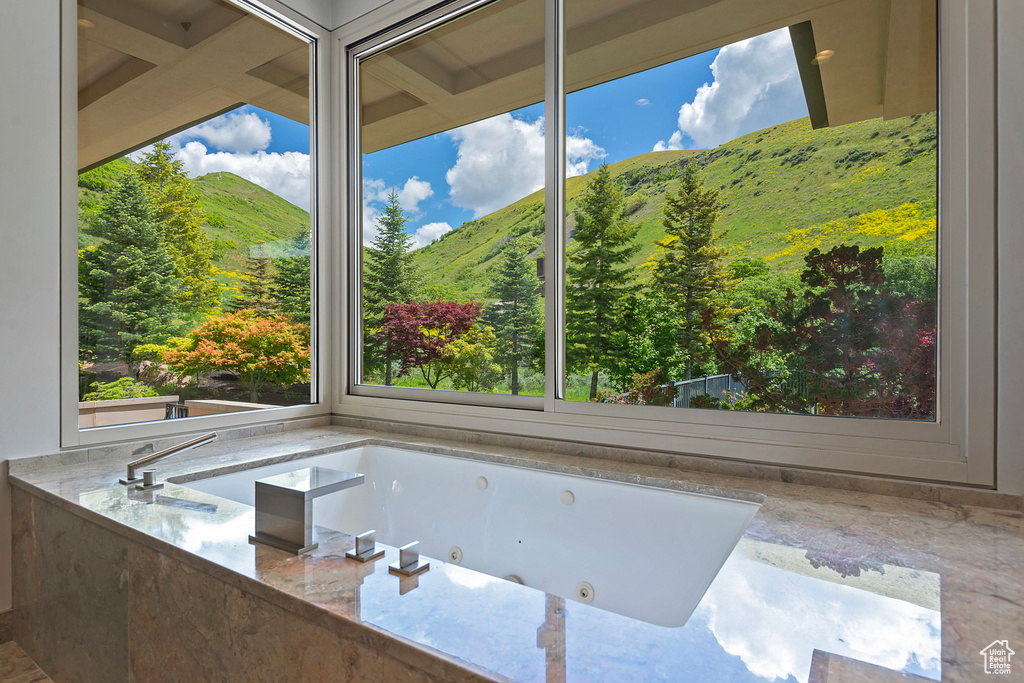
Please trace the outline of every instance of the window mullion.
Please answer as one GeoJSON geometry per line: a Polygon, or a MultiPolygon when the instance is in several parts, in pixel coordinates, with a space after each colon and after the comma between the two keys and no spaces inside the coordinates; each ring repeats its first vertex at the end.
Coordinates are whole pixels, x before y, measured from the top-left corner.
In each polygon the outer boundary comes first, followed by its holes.
{"type": "Polygon", "coordinates": [[[546,0],[545,13],[545,155],[546,172],[545,195],[545,340],[546,374],[545,411],[554,411],[556,401],[565,398],[565,361],[564,336],[565,172],[564,9],[562,0],[546,0]]]}

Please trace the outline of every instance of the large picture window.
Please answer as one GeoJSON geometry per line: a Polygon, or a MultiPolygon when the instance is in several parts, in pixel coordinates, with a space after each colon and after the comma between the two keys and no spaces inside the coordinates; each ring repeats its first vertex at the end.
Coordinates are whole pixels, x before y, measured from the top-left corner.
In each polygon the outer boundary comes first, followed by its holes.
{"type": "Polygon", "coordinates": [[[994,220],[989,208],[993,162],[990,21],[958,0],[747,1],[588,0],[467,2],[450,2],[395,26],[386,12],[340,35],[348,70],[349,364],[340,411],[356,415],[657,450],[986,485],[992,484],[992,390],[970,382],[968,373],[992,367],[994,220]],[[538,310],[522,353],[513,350],[524,301],[533,290],[538,310]]]}
{"type": "Polygon", "coordinates": [[[935,2],[878,3],[872,0],[806,3],[759,2],[757,13],[726,10],[741,3],[594,2],[566,0],[566,130],[583,131],[606,153],[601,168],[567,181],[565,323],[568,400],[689,408],[931,420],[936,418],[938,181],[937,34],[935,2]]]}
{"type": "Polygon", "coordinates": [[[242,412],[311,403],[311,339],[311,226],[310,43],[235,4],[209,0],[186,3],[78,1],[78,126],[77,137],[79,428],[242,412]]]}
{"type": "Polygon", "coordinates": [[[543,3],[499,0],[357,56],[360,216],[359,385],[543,396],[545,372],[557,374],[558,398],[573,402],[935,421],[937,413],[938,323],[938,216],[937,19],[935,3],[904,0],[884,9],[876,0],[793,3],[757,3],[757,13],[740,11],[741,3],[565,0],[562,61],[565,131],[560,131],[565,210],[561,225],[546,224],[544,170],[556,161],[545,157],[543,3]],[[541,328],[540,304],[558,308],[557,329],[541,328]],[[559,339],[557,365],[545,361],[544,339],[559,339]],[[558,232],[559,254],[545,254],[545,230],[558,232]],[[554,268],[560,285],[546,299],[541,284],[554,268]]]}

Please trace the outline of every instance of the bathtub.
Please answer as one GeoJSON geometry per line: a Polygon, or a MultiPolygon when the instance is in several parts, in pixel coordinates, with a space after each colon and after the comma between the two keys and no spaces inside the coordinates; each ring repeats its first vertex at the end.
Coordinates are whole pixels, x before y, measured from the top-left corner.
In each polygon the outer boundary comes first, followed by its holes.
{"type": "Polygon", "coordinates": [[[376,528],[378,541],[396,547],[418,539],[421,554],[497,577],[521,581],[524,585],[663,627],[682,627],[733,549],[759,507],[756,503],[537,470],[381,446],[365,446],[189,482],[185,486],[253,506],[255,480],[313,465],[365,474],[365,484],[314,500],[314,524],[355,535],[376,528]]]}

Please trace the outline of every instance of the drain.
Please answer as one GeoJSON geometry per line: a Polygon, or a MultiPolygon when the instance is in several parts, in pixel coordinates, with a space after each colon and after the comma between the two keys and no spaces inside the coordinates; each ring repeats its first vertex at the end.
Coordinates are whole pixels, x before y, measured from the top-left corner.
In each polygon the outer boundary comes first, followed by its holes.
{"type": "Polygon", "coordinates": [[[448,553],[448,557],[450,562],[457,565],[462,563],[463,555],[463,551],[457,546],[452,546],[448,553]]]}
{"type": "Polygon", "coordinates": [[[485,490],[488,486],[488,480],[483,476],[479,476],[476,481],[476,485],[479,490],[485,490]]]}
{"type": "Polygon", "coordinates": [[[576,595],[579,600],[584,603],[589,603],[593,601],[594,597],[594,588],[589,582],[580,582],[576,588],[576,595]]]}
{"type": "Polygon", "coordinates": [[[524,581],[517,575],[513,574],[510,574],[503,577],[504,580],[510,581],[521,585],[525,585],[524,581]]]}
{"type": "Polygon", "coordinates": [[[564,490],[560,496],[562,503],[568,506],[573,505],[575,501],[575,497],[573,492],[569,490],[564,490]]]}

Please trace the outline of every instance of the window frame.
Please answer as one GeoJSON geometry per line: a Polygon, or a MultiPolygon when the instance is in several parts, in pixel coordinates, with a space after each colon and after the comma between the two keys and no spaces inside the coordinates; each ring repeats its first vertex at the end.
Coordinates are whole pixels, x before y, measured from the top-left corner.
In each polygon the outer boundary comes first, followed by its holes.
{"type": "MultiPolygon", "coordinates": [[[[939,97],[940,268],[938,398],[935,422],[915,422],[892,419],[768,414],[564,402],[564,213],[565,121],[563,8],[560,0],[547,0],[546,43],[546,251],[556,276],[547,278],[545,304],[547,335],[547,390],[542,409],[522,410],[466,392],[443,392],[462,396],[411,396],[397,388],[361,387],[354,381],[352,356],[359,353],[352,312],[341,331],[346,358],[335,377],[339,393],[332,412],[346,416],[530,436],[765,464],[993,487],[995,482],[995,365],[995,52],[995,0],[942,0],[938,3],[940,72],[939,97]],[[967,382],[969,375],[983,377],[982,383],[967,382]]],[[[346,143],[339,160],[336,190],[354,206],[360,202],[343,176],[359,174],[360,157],[353,117],[358,92],[351,78],[356,56],[368,39],[418,33],[441,12],[450,16],[481,3],[477,0],[456,0],[440,7],[423,0],[395,0],[333,32],[338,73],[348,77],[339,87],[339,127],[346,143]]],[[[349,271],[343,295],[353,309],[359,275],[342,252],[340,261],[349,271]]],[[[350,243],[360,214],[350,210],[340,224],[350,243]]]]}
{"type": "Polygon", "coordinates": [[[61,286],[60,337],[60,440],[62,449],[228,428],[276,421],[329,415],[332,398],[329,388],[334,351],[326,341],[332,300],[326,269],[332,239],[325,218],[331,216],[331,194],[321,189],[331,187],[330,164],[329,120],[330,46],[329,31],[275,0],[227,0],[232,4],[309,43],[310,47],[310,149],[311,193],[310,217],[311,237],[311,334],[312,358],[311,395],[309,404],[214,415],[86,428],[79,428],[78,387],[78,279],[77,160],[78,156],[77,63],[77,1],[61,0],[61,83],[60,198],[61,234],[60,273],[61,286]]]}

